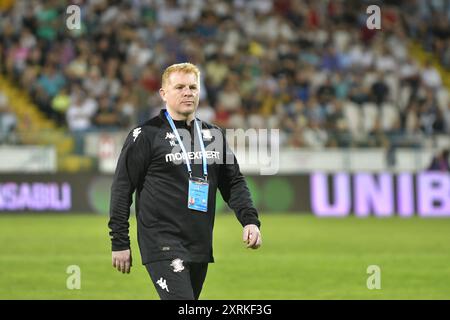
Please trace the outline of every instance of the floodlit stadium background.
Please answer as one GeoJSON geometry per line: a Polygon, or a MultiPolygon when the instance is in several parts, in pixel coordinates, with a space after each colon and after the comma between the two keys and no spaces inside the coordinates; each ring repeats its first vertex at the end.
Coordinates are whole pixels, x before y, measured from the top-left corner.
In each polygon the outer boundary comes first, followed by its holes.
{"type": "Polygon", "coordinates": [[[110,242],[107,228],[110,185],[118,154],[128,131],[159,112],[162,105],[158,93],[162,69],[173,63],[189,61],[202,68],[202,93],[198,117],[228,129],[267,130],[268,136],[249,137],[243,145],[233,144],[262,220],[263,247],[257,251],[245,250],[241,242],[242,228],[223,202],[218,202],[214,244],[216,263],[211,265],[201,299],[450,299],[450,181],[448,160],[438,156],[450,146],[450,5],[445,1],[363,1],[225,0],[133,1],[28,1],[0,0],[0,248],[0,299],[153,299],[158,298],[139,257],[133,216],[130,231],[135,262],[130,275],[119,274],[110,265],[110,242]],[[252,163],[249,144],[263,140],[277,173],[263,176],[264,163],[252,163]],[[374,278],[370,266],[379,266],[381,288],[370,289],[374,278]],[[73,266],[79,267],[81,289],[73,289],[73,266]],[[367,25],[377,25],[377,10],[366,12],[371,4],[380,7],[380,29],[368,29],[367,25]],[[80,11],[80,28],[70,29],[76,22],[77,7],[80,11]],[[277,128],[279,141],[269,135],[277,128]]]}

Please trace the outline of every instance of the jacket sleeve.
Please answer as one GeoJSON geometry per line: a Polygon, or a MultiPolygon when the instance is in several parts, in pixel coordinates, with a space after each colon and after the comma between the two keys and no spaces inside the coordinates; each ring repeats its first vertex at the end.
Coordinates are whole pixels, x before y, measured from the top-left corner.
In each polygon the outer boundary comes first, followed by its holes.
{"type": "Polygon", "coordinates": [[[150,161],[150,154],[151,146],[147,137],[141,132],[142,128],[135,128],[128,136],[121,151],[116,168],[111,190],[110,207],[110,219],[108,224],[110,231],[112,246],[112,251],[126,250],[130,248],[129,231],[129,223],[130,207],[132,204],[132,196],[135,190],[143,183],[150,161]]]}
{"type": "Polygon", "coordinates": [[[221,165],[218,187],[224,200],[233,211],[234,211],[237,218],[243,227],[249,224],[255,224],[260,228],[261,224],[258,218],[258,213],[252,202],[251,195],[246,183],[245,179],[240,170],[237,160],[235,156],[229,147],[224,134],[222,130],[224,147],[223,162],[221,165]]]}

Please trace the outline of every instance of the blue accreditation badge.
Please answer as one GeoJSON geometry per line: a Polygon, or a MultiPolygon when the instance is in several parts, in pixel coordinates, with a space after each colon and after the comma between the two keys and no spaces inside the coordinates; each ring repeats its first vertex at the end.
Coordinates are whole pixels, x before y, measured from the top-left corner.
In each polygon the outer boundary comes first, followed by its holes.
{"type": "Polygon", "coordinates": [[[207,212],[208,204],[208,193],[209,185],[207,181],[203,179],[197,178],[189,178],[188,204],[188,208],[194,210],[205,212],[207,212]]]}

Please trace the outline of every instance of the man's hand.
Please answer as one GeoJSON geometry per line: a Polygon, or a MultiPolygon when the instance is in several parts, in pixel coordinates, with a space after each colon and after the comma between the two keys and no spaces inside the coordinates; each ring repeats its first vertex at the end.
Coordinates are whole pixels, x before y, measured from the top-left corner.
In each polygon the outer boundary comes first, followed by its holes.
{"type": "Polygon", "coordinates": [[[112,251],[112,266],[122,273],[130,273],[131,268],[132,264],[132,258],[131,251],[132,250],[128,249],[127,250],[117,251],[112,251]]]}
{"type": "Polygon", "coordinates": [[[261,234],[259,229],[256,225],[252,224],[251,224],[244,226],[243,235],[243,242],[247,244],[247,248],[257,249],[261,246],[262,242],[262,239],[261,234]]]}

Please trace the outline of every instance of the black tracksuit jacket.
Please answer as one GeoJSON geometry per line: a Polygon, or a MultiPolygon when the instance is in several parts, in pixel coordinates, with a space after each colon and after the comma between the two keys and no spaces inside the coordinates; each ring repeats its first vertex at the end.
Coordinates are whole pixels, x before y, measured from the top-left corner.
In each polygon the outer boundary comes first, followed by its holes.
{"type": "MultiPolygon", "coordinates": [[[[113,252],[130,248],[129,231],[129,219],[132,196],[136,190],[135,204],[136,208],[138,240],[143,265],[155,261],[179,258],[188,262],[214,262],[212,244],[215,209],[216,192],[219,188],[224,200],[235,213],[242,226],[249,224],[260,226],[257,210],[253,206],[249,190],[234,155],[226,143],[224,132],[215,126],[202,122],[198,119],[201,130],[207,132],[203,139],[208,159],[208,180],[209,184],[208,205],[208,213],[188,209],[188,186],[189,176],[185,162],[176,161],[178,143],[162,109],[160,114],[130,132],[123,146],[117,165],[111,191],[109,226],[113,252]],[[220,147],[211,152],[208,146],[215,141],[220,147]],[[212,132],[216,135],[212,140],[210,134],[212,132]]],[[[190,146],[183,140],[188,154],[192,157],[191,164],[194,177],[203,177],[201,154],[194,122],[188,126],[185,121],[173,121],[179,131],[189,132],[191,141],[190,146]]]]}

